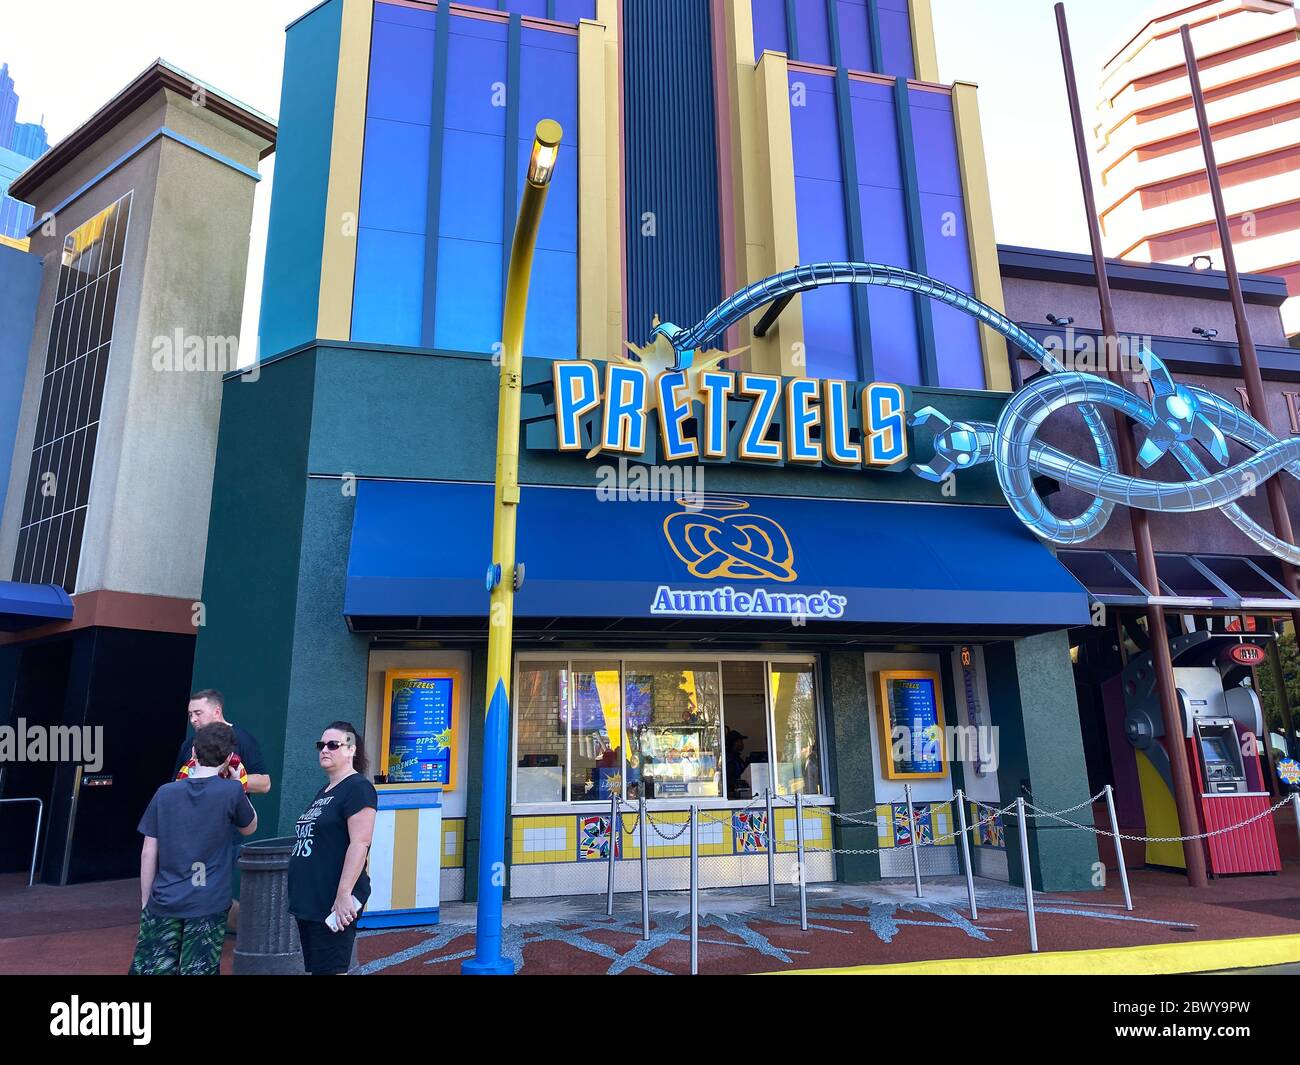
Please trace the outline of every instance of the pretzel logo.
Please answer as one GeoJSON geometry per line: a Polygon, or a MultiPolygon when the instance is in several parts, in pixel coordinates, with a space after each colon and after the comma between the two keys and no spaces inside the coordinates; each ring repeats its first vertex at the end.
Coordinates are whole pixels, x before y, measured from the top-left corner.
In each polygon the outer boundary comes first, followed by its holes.
{"type": "Polygon", "coordinates": [[[793,566],[793,550],[789,537],[780,524],[770,518],[749,512],[749,502],[734,499],[693,497],[677,499],[677,503],[689,509],[669,515],[663,522],[664,534],[672,550],[694,576],[702,579],[767,580],[790,582],[798,578],[793,566]]]}

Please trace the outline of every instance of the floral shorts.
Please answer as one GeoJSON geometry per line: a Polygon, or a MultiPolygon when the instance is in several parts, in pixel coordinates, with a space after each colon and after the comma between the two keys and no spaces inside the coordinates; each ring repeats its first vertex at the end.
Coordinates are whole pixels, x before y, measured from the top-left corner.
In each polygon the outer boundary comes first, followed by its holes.
{"type": "Polygon", "coordinates": [[[221,955],[225,939],[227,920],[227,913],[197,918],[174,918],[154,916],[145,909],[142,913],[137,943],[130,971],[130,975],[219,975],[221,955]]]}

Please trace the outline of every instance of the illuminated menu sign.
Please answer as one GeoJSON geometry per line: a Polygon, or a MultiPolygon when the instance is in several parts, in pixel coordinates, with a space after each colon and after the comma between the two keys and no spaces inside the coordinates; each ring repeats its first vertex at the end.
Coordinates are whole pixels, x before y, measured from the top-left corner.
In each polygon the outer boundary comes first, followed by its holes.
{"type": "Polygon", "coordinates": [[[456,679],[453,674],[437,672],[391,671],[386,678],[385,764],[388,783],[425,783],[440,784],[447,789],[452,788],[455,744],[454,719],[456,679]]]}
{"type": "Polygon", "coordinates": [[[881,723],[881,747],[884,772],[888,779],[939,778],[945,776],[944,723],[940,679],[936,672],[901,670],[879,672],[877,693],[881,723]]]}

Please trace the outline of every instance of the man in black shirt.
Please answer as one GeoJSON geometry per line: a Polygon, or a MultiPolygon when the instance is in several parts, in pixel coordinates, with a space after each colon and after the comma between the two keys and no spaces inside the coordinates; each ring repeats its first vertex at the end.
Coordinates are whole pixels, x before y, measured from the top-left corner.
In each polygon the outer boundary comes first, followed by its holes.
{"type": "MultiPolygon", "coordinates": [[[[257,740],[239,725],[227,722],[224,716],[224,696],[216,689],[202,689],[191,695],[188,707],[189,722],[195,731],[209,724],[231,724],[235,737],[234,751],[238,763],[247,776],[246,791],[250,794],[265,794],[271,791],[271,779],[257,740]]],[[[193,737],[188,737],[182,742],[173,771],[173,779],[180,777],[183,769],[193,761],[193,737]]],[[[240,772],[231,772],[237,779],[240,772]]]]}

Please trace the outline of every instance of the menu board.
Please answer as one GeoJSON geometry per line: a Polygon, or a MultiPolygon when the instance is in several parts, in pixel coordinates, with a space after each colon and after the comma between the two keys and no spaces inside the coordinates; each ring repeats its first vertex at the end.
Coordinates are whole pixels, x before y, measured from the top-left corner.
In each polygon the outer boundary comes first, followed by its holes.
{"type": "Polygon", "coordinates": [[[936,778],[945,776],[944,724],[940,680],[934,671],[880,671],[877,692],[882,725],[881,736],[882,760],[886,777],[894,779],[936,778]]]}
{"type": "Polygon", "coordinates": [[[437,783],[449,790],[453,785],[454,719],[456,678],[452,674],[435,672],[391,671],[386,678],[385,768],[388,783],[437,783]]]}

